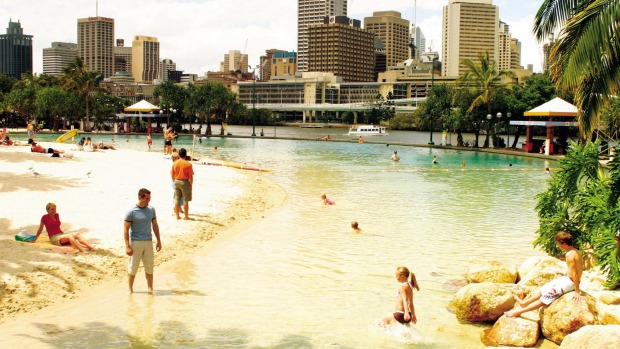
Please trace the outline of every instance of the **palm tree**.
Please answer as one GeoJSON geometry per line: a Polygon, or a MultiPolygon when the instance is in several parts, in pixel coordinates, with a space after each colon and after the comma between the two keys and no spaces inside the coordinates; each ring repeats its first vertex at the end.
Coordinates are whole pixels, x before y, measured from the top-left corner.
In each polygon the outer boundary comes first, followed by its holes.
{"type": "MultiPolygon", "coordinates": [[[[470,59],[465,59],[460,62],[467,67],[467,71],[457,81],[458,85],[475,89],[477,92],[477,97],[475,98],[467,111],[472,112],[477,106],[486,106],[487,114],[491,114],[491,103],[495,95],[501,90],[507,89],[508,85],[502,82],[502,78],[516,78],[515,74],[510,71],[498,71],[496,62],[491,60],[488,50],[484,53],[479,53],[477,62],[470,59]]],[[[489,132],[487,132],[486,139],[486,143],[489,144],[489,132]]]]}
{"type": "Polygon", "coordinates": [[[620,47],[617,32],[617,27],[620,20],[620,2],[613,0],[544,0],[535,18],[534,32],[540,42],[559,30],[558,40],[553,46],[550,57],[551,63],[550,74],[558,90],[574,91],[576,107],[580,110],[579,121],[582,139],[587,140],[598,126],[602,112],[609,101],[609,96],[619,93],[620,82],[620,47]]]}
{"type": "Polygon", "coordinates": [[[78,57],[76,57],[75,61],[63,70],[65,77],[65,88],[70,91],[76,91],[83,97],[85,104],[85,125],[84,127],[86,131],[90,131],[89,102],[91,93],[97,90],[99,82],[102,76],[100,73],[88,71],[82,60],[78,57]]]}

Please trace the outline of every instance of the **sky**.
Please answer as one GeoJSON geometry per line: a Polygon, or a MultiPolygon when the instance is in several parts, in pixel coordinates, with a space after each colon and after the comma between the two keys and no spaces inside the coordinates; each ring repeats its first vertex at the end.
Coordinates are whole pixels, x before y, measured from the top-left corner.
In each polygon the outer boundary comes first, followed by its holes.
{"type": "MultiPolygon", "coordinates": [[[[297,1],[293,0],[98,0],[98,15],[115,19],[115,38],[125,40],[125,46],[130,46],[135,35],[156,36],[160,44],[160,59],[168,58],[177,63],[177,69],[185,72],[202,76],[208,71],[218,71],[220,63],[229,50],[237,50],[249,54],[249,65],[256,66],[266,49],[273,48],[297,52],[297,1]]],[[[33,35],[33,68],[36,73],[42,73],[42,50],[51,46],[53,41],[77,43],[77,19],[97,15],[97,0],[0,0],[0,33],[5,34],[9,20],[20,21],[24,34],[33,35]]],[[[500,19],[508,24],[513,38],[518,38],[522,44],[521,65],[533,64],[535,72],[540,72],[542,64],[542,51],[532,34],[533,18],[543,0],[493,0],[493,4],[499,7],[500,19]]],[[[416,22],[426,36],[427,45],[441,54],[441,34],[442,9],[449,0],[417,0],[416,22]]],[[[396,10],[413,23],[414,17],[414,0],[349,0],[348,17],[362,20],[376,11],[396,10]]]]}

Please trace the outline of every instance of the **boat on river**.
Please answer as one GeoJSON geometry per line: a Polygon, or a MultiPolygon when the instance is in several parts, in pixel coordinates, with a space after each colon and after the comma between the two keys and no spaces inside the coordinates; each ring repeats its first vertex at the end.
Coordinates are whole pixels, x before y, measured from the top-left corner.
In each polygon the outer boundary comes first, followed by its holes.
{"type": "Polygon", "coordinates": [[[348,135],[363,136],[387,136],[388,134],[386,127],[382,126],[366,125],[353,125],[350,129],[349,127],[348,135]]]}

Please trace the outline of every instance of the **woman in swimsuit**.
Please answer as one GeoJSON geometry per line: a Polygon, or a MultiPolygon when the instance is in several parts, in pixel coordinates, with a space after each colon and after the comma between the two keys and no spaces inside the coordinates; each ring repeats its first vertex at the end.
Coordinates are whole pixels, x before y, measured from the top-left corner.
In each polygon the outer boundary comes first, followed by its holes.
{"type": "Polygon", "coordinates": [[[413,303],[413,288],[416,288],[419,292],[419,287],[417,283],[415,275],[402,265],[396,269],[396,277],[400,285],[398,290],[395,311],[383,320],[385,325],[389,325],[396,321],[402,324],[416,323],[417,320],[413,303]]]}

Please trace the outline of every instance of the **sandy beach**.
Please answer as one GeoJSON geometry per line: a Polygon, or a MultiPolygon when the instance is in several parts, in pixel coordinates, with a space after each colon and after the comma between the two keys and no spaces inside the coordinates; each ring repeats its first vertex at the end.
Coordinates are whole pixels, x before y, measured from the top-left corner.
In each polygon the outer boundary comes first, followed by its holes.
{"type": "MultiPolygon", "coordinates": [[[[40,142],[43,146],[64,150],[74,158],[54,158],[47,154],[30,153],[30,146],[0,146],[0,189],[3,211],[0,221],[0,269],[2,276],[0,283],[0,323],[6,322],[21,314],[29,313],[77,296],[106,281],[119,281],[119,287],[125,287],[127,258],[124,251],[122,226],[124,213],[136,203],[138,190],[143,187],[152,191],[151,205],[156,208],[163,244],[162,252],[156,254],[155,261],[158,265],[192,253],[218,234],[234,230],[264,217],[270,209],[280,206],[286,198],[284,190],[272,182],[263,178],[260,173],[215,166],[195,164],[194,200],[190,202],[190,221],[177,220],[173,213],[172,189],[169,172],[172,162],[159,151],[109,150],[91,153],[77,151],[75,145],[40,142]],[[14,237],[21,229],[35,235],[48,202],[56,203],[64,232],[77,232],[99,248],[97,252],[63,254],[53,250],[46,233],[43,233],[36,244],[17,242],[14,237]]],[[[136,278],[136,288],[145,287],[142,278],[136,278]]]]}

